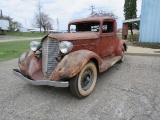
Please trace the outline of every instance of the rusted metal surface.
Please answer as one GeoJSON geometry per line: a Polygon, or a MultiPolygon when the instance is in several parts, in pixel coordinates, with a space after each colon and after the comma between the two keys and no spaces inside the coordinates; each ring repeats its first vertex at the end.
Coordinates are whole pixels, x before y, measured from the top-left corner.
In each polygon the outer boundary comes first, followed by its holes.
{"type": "MultiPolygon", "coordinates": [[[[53,34],[49,34],[49,35],[42,38],[41,42],[42,42],[48,38],[50,38],[59,42],[63,41],[67,41],[72,42],[73,46],[73,48],[71,52],[66,55],[62,54],[60,54],[62,59],[58,61],[58,65],[57,66],[49,78],[46,79],[57,81],[66,78],[70,78],[78,74],[88,61],[92,60],[96,65],[99,72],[102,72],[106,70],[113,65],[104,61],[106,61],[111,58],[115,56],[120,56],[122,55],[122,51],[123,49],[127,50],[127,47],[124,40],[119,40],[117,36],[117,31],[116,22],[114,19],[110,18],[105,18],[101,17],[103,18],[90,18],[72,21],[68,24],[74,24],[75,22],[92,21],[99,21],[100,23],[100,28],[102,28],[103,22],[107,21],[115,23],[114,24],[113,32],[109,33],[102,33],[102,30],[96,33],[96,32],[71,33],[59,34],[60,33],[53,34]]],[[[42,72],[42,55],[40,54],[37,60],[37,56],[36,53],[30,50],[24,53],[23,53],[19,59],[19,64],[20,70],[22,74],[31,78],[35,80],[43,80],[44,76],[42,72]]]]}
{"type": "Polygon", "coordinates": [[[127,51],[127,46],[124,40],[119,40],[119,41],[116,51],[115,50],[116,56],[121,56],[122,54],[122,50],[127,51]]]}
{"type": "Polygon", "coordinates": [[[42,68],[42,60],[41,58],[37,60],[36,55],[33,51],[29,50],[28,51],[24,53],[20,56],[18,64],[21,72],[22,74],[29,77],[33,79],[43,79],[42,68]]]}
{"type": "Polygon", "coordinates": [[[91,40],[83,39],[85,40],[72,41],[73,47],[72,51],[71,52],[77,51],[80,50],[87,50],[97,53],[95,54],[99,54],[99,46],[98,48],[99,43],[99,39],[91,40]]]}
{"type": "Polygon", "coordinates": [[[106,62],[102,61],[102,64],[100,66],[99,72],[104,72],[106,70],[111,67],[111,64],[107,64],[106,62]]]}
{"type": "Polygon", "coordinates": [[[102,60],[101,59],[98,55],[91,51],[85,50],[78,50],[80,51],[76,51],[69,54],[65,56],[62,60],[58,65],[54,72],[53,73],[51,77],[51,80],[58,80],[64,78],[70,78],[74,76],[80,72],[80,71],[84,66],[92,57],[93,60],[93,58],[97,60],[99,66],[100,65],[102,64],[102,60]]]}
{"type": "Polygon", "coordinates": [[[61,41],[65,41],[78,40],[86,40],[90,39],[95,40],[93,39],[98,39],[99,37],[97,33],[85,32],[86,33],[83,32],[81,33],[59,33],[49,34],[48,37],[57,39],[57,40],[61,41]]]}
{"type": "Polygon", "coordinates": [[[107,17],[91,17],[89,18],[85,18],[74,20],[69,22],[69,24],[79,23],[79,22],[92,21],[100,21],[101,22],[106,19],[109,20],[115,20],[115,19],[107,17]]]}
{"type": "Polygon", "coordinates": [[[118,61],[119,61],[121,57],[119,56],[116,56],[112,57],[108,59],[103,59],[103,61],[101,62],[103,62],[100,67],[100,72],[104,72],[105,71],[111,67],[118,61]]]}

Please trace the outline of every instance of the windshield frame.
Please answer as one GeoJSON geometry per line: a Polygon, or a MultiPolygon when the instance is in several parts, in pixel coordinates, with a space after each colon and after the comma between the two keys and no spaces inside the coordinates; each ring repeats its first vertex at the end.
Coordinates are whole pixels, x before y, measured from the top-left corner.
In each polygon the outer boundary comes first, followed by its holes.
{"type": "Polygon", "coordinates": [[[76,30],[76,33],[83,32],[91,32],[100,33],[101,31],[101,22],[99,21],[82,21],[80,22],[70,23],[68,26],[68,33],[72,33],[71,32],[70,28],[71,30],[71,25],[76,25],[82,23],[99,23],[99,31],[98,32],[94,31],[79,31],[77,32],[76,30]]]}

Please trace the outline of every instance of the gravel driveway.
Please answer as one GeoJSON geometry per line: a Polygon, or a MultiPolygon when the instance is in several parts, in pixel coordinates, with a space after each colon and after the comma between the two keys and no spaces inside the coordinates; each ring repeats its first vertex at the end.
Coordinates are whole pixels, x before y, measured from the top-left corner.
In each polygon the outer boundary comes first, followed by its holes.
{"type": "Polygon", "coordinates": [[[43,37],[33,37],[35,38],[28,37],[21,37],[8,35],[0,35],[0,42],[6,42],[11,41],[24,40],[32,40],[41,39],[43,37]]]}
{"type": "Polygon", "coordinates": [[[0,62],[0,120],[23,120],[34,119],[41,120],[62,119],[64,120],[69,119],[98,120],[96,119],[105,120],[160,120],[160,57],[131,56],[127,55],[123,64],[117,64],[107,71],[103,73],[98,75],[98,81],[94,90],[91,95],[84,99],[80,99],[73,97],[68,88],[57,88],[46,86],[33,86],[26,83],[16,76],[12,75],[12,69],[17,67],[17,59],[10,60],[5,62],[0,62]]]}

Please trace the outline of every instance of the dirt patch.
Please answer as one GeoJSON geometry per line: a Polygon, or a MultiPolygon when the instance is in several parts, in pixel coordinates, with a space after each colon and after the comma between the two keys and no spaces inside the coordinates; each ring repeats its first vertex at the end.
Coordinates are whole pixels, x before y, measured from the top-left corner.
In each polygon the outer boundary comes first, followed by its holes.
{"type": "Polygon", "coordinates": [[[33,37],[35,38],[29,37],[22,37],[9,35],[0,35],[0,42],[6,42],[13,41],[17,41],[30,40],[39,40],[42,38],[40,37],[33,37]]]}

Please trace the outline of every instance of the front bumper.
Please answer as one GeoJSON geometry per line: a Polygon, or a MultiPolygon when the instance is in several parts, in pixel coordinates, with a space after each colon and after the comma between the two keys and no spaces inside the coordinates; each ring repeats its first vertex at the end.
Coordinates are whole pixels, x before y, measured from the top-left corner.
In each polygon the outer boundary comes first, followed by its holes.
{"type": "Polygon", "coordinates": [[[28,78],[21,74],[18,70],[14,69],[13,68],[13,73],[24,80],[25,81],[30,84],[35,85],[45,85],[57,87],[68,87],[69,85],[68,81],[58,81],[44,80],[33,80],[28,78]]]}

